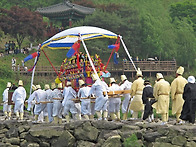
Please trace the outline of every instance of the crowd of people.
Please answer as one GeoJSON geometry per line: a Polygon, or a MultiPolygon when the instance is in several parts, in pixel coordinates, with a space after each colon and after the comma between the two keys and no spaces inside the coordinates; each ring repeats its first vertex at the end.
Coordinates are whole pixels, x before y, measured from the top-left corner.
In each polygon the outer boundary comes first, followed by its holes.
{"type": "MultiPolygon", "coordinates": [[[[152,88],[150,81],[143,79],[142,71],[138,68],[136,75],[137,79],[133,83],[129,81],[125,75],[121,75],[121,83],[117,84],[115,78],[110,78],[109,84],[106,84],[106,82],[96,74],[92,74],[92,78],[93,82],[92,86],[87,86],[84,80],[80,79],[79,82],[79,89],[77,93],[69,80],[64,86],[61,82],[57,85],[54,83],[45,85],[43,90],[40,85],[32,86],[33,91],[27,101],[26,98],[26,91],[21,80],[19,80],[17,89],[13,92],[12,99],[14,103],[14,112],[18,120],[23,120],[25,102],[27,102],[28,106],[27,110],[31,112],[34,116],[34,122],[39,122],[39,116],[42,115],[42,121],[57,124],[62,124],[62,118],[65,118],[67,123],[71,121],[71,117],[73,120],[90,119],[95,119],[95,113],[97,121],[98,120],[126,121],[128,119],[138,120],[140,111],[143,121],[155,122],[153,109],[155,109],[157,114],[161,114],[161,125],[168,124],[170,95],[172,100],[172,114],[176,114],[176,124],[182,124],[188,122],[194,124],[195,122],[195,113],[196,109],[195,105],[196,99],[196,85],[194,76],[189,76],[187,81],[183,76],[184,69],[181,65],[176,72],[176,77],[171,84],[165,80],[161,73],[156,73],[156,79],[155,84],[152,88]],[[130,90],[130,93],[125,93],[122,95],[108,95],[108,92],[115,91],[121,91],[124,90],[130,90]],[[131,117],[127,119],[127,113],[131,112],[131,117]],[[120,109],[123,115],[121,118],[120,109]]],[[[8,103],[8,92],[11,87],[11,83],[9,81],[3,95],[3,99],[4,105],[3,109],[6,119],[11,119],[11,107],[8,103]]]]}

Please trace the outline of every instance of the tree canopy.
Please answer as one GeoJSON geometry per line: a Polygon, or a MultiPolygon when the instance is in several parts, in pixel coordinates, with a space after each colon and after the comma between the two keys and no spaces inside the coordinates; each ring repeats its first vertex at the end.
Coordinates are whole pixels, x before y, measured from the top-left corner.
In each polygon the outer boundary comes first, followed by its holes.
{"type": "Polygon", "coordinates": [[[36,40],[34,39],[39,39],[43,37],[45,37],[44,36],[46,25],[47,24],[43,22],[43,18],[38,13],[29,11],[27,8],[20,8],[17,6],[13,6],[10,10],[4,9],[0,9],[0,17],[1,21],[0,23],[0,27],[4,32],[6,35],[7,33],[9,34],[14,38],[16,38],[19,48],[20,48],[23,41],[25,37],[26,37],[36,40]]]}

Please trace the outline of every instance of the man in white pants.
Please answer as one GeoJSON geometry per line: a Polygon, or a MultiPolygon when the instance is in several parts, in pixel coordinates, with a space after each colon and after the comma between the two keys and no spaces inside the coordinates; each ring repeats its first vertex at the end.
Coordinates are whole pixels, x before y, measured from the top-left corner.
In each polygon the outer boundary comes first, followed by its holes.
{"type": "Polygon", "coordinates": [[[83,80],[79,80],[79,84],[80,88],[78,92],[78,98],[80,98],[81,102],[81,112],[85,119],[89,120],[89,116],[91,115],[90,111],[91,112],[90,102],[90,98],[87,99],[89,91],[90,91],[90,87],[86,86],[84,81],[83,80]],[[85,98],[86,99],[81,99],[81,98],[85,98]]]}
{"type": "Polygon", "coordinates": [[[95,103],[95,110],[98,117],[98,120],[103,120],[101,119],[107,120],[108,112],[107,108],[108,106],[108,96],[107,94],[108,88],[107,84],[103,81],[102,82],[96,74],[92,74],[92,78],[94,82],[88,95],[90,96],[91,94],[95,94],[96,98],[95,103]],[[103,111],[103,119],[102,116],[101,111],[103,111]],[[104,96],[103,92],[107,92],[106,93],[104,96]]]}
{"type": "MultiPolygon", "coordinates": [[[[47,84],[45,85],[46,95],[46,101],[51,102],[52,102],[52,90],[50,88],[49,84],[47,84]]],[[[53,103],[47,103],[48,120],[50,124],[53,120],[52,112],[53,110],[53,103]]]]}
{"type": "Polygon", "coordinates": [[[18,119],[23,120],[24,110],[24,104],[26,97],[26,91],[24,87],[23,86],[23,81],[21,80],[19,80],[18,85],[19,86],[14,92],[12,96],[12,100],[15,104],[14,109],[15,115],[16,113],[17,121],[18,119]]]}
{"type": "Polygon", "coordinates": [[[59,83],[57,89],[54,89],[52,93],[53,105],[53,120],[54,118],[53,123],[56,124],[62,124],[62,109],[63,111],[62,103],[63,97],[62,90],[63,86],[62,88],[62,83],[59,83]]]}
{"type": "Polygon", "coordinates": [[[8,105],[8,92],[11,86],[11,84],[9,81],[7,84],[7,88],[4,90],[3,95],[3,110],[5,117],[5,121],[6,119],[10,120],[11,118],[11,105],[8,105]]]}
{"type": "MultiPolygon", "coordinates": [[[[129,93],[125,94],[123,94],[124,98],[123,102],[122,103],[122,109],[121,107],[123,115],[123,120],[124,120],[128,119],[126,117],[127,109],[129,112],[129,109],[127,108],[129,104],[130,98],[131,98],[129,93]]],[[[130,90],[132,85],[132,84],[133,83],[128,81],[126,76],[125,75],[121,75],[121,79],[122,83],[120,86],[121,90],[130,90]]]]}
{"type": "Polygon", "coordinates": [[[69,112],[71,112],[72,116],[72,117],[76,117],[76,119],[80,119],[78,112],[78,110],[76,106],[75,107],[75,102],[71,99],[76,98],[76,91],[72,88],[71,84],[72,83],[68,81],[67,83],[67,87],[63,102],[62,101],[63,108],[64,106],[63,113],[65,116],[67,124],[68,122],[69,124],[70,120],[69,112]]]}
{"type": "MultiPolygon", "coordinates": [[[[121,97],[114,97],[116,98],[111,97],[110,99],[109,97],[109,103],[108,110],[113,121],[118,120],[120,120],[120,111],[121,97]]],[[[118,84],[117,85],[115,80],[114,78],[110,78],[110,84],[109,91],[116,91],[121,90],[120,86],[118,84]]]]}

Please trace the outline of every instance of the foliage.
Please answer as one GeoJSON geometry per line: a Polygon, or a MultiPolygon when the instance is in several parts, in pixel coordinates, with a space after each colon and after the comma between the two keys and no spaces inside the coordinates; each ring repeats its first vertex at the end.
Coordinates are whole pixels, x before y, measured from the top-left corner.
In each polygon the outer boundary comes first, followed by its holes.
{"type": "Polygon", "coordinates": [[[5,9],[1,9],[0,12],[0,20],[1,18],[0,26],[5,33],[5,34],[9,33],[13,38],[16,38],[19,48],[21,48],[21,45],[25,37],[27,37],[31,36],[32,39],[33,37],[33,40],[42,38],[44,35],[45,31],[44,31],[46,27],[46,23],[44,23],[42,18],[38,13],[29,11],[28,9],[24,8],[19,8],[18,6],[14,6],[9,10],[5,9]]]}
{"type": "Polygon", "coordinates": [[[124,140],[123,145],[126,147],[139,147],[140,146],[138,142],[137,143],[138,139],[137,136],[134,134],[132,134],[132,135],[124,140]]]}

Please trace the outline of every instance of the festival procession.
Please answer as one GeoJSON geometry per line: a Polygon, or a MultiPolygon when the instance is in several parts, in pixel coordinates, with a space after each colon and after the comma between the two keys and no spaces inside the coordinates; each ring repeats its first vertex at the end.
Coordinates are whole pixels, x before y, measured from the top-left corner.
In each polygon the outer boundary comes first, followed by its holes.
{"type": "MultiPolygon", "coordinates": [[[[19,79],[17,86],[10,82],[7,83],[7,86],[3,93],[3,105],[4,119],[5,121],[15,119],[19,121],[25,120],[24,115],[28,115],[31,116],[28,121],[32,121],[34,123],[47,123],[56,124],[69,123],[74,121],[87,120],[107,121],[120,122],[132,121],[132,120],[144,123],[158,123],[161,125],[167,125],[169,122],[170,103],[172,102],[171,110],[173,115],[175,116],[175,125],[190,124],[195,124],[195,110],[196,88],[195,77],[191,75],[186,79],[183,77],[184,67],[179,66],[175,72],[176,78],[170,83],[164,79],[164,75],[160,72],[156,73],[156,79],[154,86],[149,79],[144,79],[142,70],[135,65],[123,41],[121,36],[107,30],[95,27],[85,26],[73,28],[61,32],[39,45],[38,51],[28,56],[23,60],[26,62],[31,59],[36,58],[33,67],[28,71],[32,73],[31,88],[29,98],[24,86],[24,81],[19,79]],[[127,55],[135,70],[135,75],[136,79],[131,82],[125,74],[119,75],[120,82],[107,70],[107,64],[103,64],[101,58],[98,53],[94,55],[90,55],[86,45],[84,41],[97,38],[104,38],[102,37],[116,39],[115,44],[109,45],[108,48],[112,49],[111,55],[117,53],[121,43],[127,55]],[[44,51],[45,46],[52,49],[63,48],[69,48],[65,58],[62,63],[60,71],[56,71],[49,59],[48,59],[57,74],[57,76],[52,83],[48,83],[43,87],[38,83],[34,83],[33,81],[35,69],[41,52],[47,57],[44,51]],[[80,52],[80,45],[83,45],[85,52],[80,52]],[[107,83],[105,79],[109,79],[107,83]],[[159,116],[159,118],[154,116],[159,116]]],[[[110,58],[109,58],[107,63],[109,63],[110,58]]]]}

